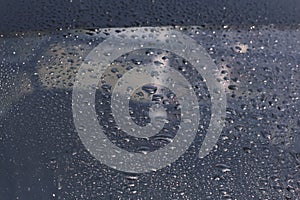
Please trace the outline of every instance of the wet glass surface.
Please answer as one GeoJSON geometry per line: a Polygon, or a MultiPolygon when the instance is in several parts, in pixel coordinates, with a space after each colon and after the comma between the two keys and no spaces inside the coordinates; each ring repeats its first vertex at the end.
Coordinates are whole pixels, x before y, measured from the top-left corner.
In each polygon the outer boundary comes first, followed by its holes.
{"type": "MultiPolygon", "coordinates": [[[[145,1],[138,0],[119,2],[111,0],[91,1],[72,0],[60,1],[13,0],[0,2],[0,199],[245,199],[299,199],[300,190],[299,157],[300,152],[299,117],[300,6],[296,0],[234,1],[145,1]],[[108,27],[172,26],[160,29],[160,41],[167,37],[162,29],[175,30],[184,35],[195,40],[200,47],[193,48],[191,43],[180,49],[190,54],[158,48],[139,48],[116,57],[98,78],[100,63],[84,71],[79,69],[94,62],[90,55],[111,36],[129,35],[126,28],[109,29],[108,27]],[[91,84],[91,90],[75,81],[79,74],[87,75],[90,80],[100,80],[95,84],[91,84]],[[213,144],[204,158],[199,157],[207,145],[203,144],[213,144]],[[213,63],[203,63],[203,54],[204,50],[213,63]],[[223,128],[219,138],[216,127],[214,121],[223,128]],[[154,79],[148,84],[142,84],[137,87],[129,86],[149,80],[154,79]],[[105,135],[96,142],[100,134],[96,130],[103,130],[105,135]],[[89,123],[94,121],[99,126],[93,130],[89,123]],[[195,53],[199,53],[199,59],[191,59],[195,53]],[[95,117],[89,112],[87,108],[93,108],[95,117]],[[148,126],[151,122],[157,122],[154,127],[148,126]]],[[[152,37],[153,30],[148,28],[132,33],[131,43],[137,38],[141,47],[154,45],[142,42],[152,37]]],[[[170,46],[179,47],[173,34],[169,35],[170,46]]],[[[104,59],[118,50],[104,53],[104,59]]],[[[124,42],[113,42],[119,48],[124,42]]]]}
{"type": "MultiPolygon", "coordinates": [[[[192,120],[182,118],[179,94],[175,94],[159,82],[127,90],[133,90],[129,102],[129,115],[136,125],[143,127],[150,123],[152,117],[163,118],[165,124],[162,130],[150,137],[141,138],[128,134],[119,128],[112,113],[110,100],[116,83],[129,71],[140,66],[150,65],[164,67],[169,66],[181,74],[192,86],[199,104],[199,124],[195,138],[187,150],[175,161],[163,168],[144,173],[133,173],[116,170],[97,159],[87,149],[74,125],[74,113],[72,109],[72,94],[77,73],[90,52],[105,40],[113,35],[127,33],[122,29],[70,30],[64,31],[3,34],[0,39],[1,54],[0,83],[0,193],[1,199],[242,199],[298,199],[300,190],[299,157],[299,126],[300,36],[299,26],[262,26],[217,26],[169,27],[160,29],[176,30],[197,41],[205,50],[217,66],[216,74],[226,94],[226,112],[225,123],[221,135],[212,151],[204,158],[198,158],[199,150],[207,132],[212,113],[212,104],[211,95],[204,77],[193,66],[189,61],[169,51],[158,49],[144,48],[129,52],[117,58],[104,72],[96,87],[95,100],[95,110],[98,122],[103,129],[108,139],[115,145],[130,152],[146,155],[172,143],[180,127],[180,122],[192,120]],[[157,112],[150,110],[154,104],[164,109],[157,112]]],[[[152,33],[150,28],[143,29],[145,34],[152,33]]]]}

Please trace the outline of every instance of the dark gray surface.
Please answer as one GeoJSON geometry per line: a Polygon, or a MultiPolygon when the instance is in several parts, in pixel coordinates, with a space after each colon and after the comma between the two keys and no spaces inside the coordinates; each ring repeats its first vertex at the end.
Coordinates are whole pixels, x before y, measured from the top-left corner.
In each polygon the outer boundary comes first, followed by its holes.
{"type": "Polygon", "coordinates": [[[282,25],[300,24],[300,4],[298,0],[267,0],[263,1],[257,0],[245,0],[241,1],[229,0],[225,1],[221,0],[212,0],[208,1],[202,0],[197,1],[153,0],[131,0],[127,1],[109,0],[99,0],[95,1],[91,0],[53,0],[49,1],[31,0],[1,0],[0,5],[0,33],[6,32],[26,30],[44,30],[65,28],[88,28],[99,27],[103,28],[110,27],[157,26],[182,25],[239,25],[243,24],[250,25],[267,25],[271,24],[282,25]]]}

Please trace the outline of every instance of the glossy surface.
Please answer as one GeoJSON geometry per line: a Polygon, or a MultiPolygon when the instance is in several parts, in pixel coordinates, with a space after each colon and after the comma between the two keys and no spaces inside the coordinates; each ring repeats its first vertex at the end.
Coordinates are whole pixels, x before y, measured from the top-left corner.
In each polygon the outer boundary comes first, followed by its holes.
{"type": "Polygon", "coordinates": [[[136,174],[121,172],[104,165],[92,156],[83,145],[74,125],[72,111],[72,89],[77,71],[89,52],[113,32],[123,33],[121,29],[57,31],[59,32],[3,34],[0,39],[1,54],[0,83],[1,96],[0,112],[0,194],[3,199],[172,199],[298,199],[300,185],[299,162],[299,133],[300,39],[299,26],[255,26],[247,27],[224,26],[220,27],[176,27],[175,29],[196,40],[207,51],[218,67],[219,78],[223,79],[227,97],[226,124],[216,146],[210,154],[202,159],[198,158],[199,147],[205,135],[211,112],[211,101],[207,87],[200,74],[196,73],[188,62],[170,52],[150,49],[134,51],[117,59],[106,73],[96,95],[96,110],[100,124],[106,130],[107,136],[114,144],[129,151],[142,153],[154,151],[169,143],[176,133],[180,119],[177,97],[164,88],[147,84],[136,91],[130,102],[131,115],[135,123],[142,126],[149,122],[149,102],[166,100],[170,123],[163,132],[149,141],[120,133],[116,127],[110,111],[109,100],[111,87],[124,73],[132,68],[148,63],[158,64],[166,59],[175,59],[172,65],[196,87],[201,114],[199,131],[192,145],[177,161],[162,169],[148,173],[136,174]]]}

